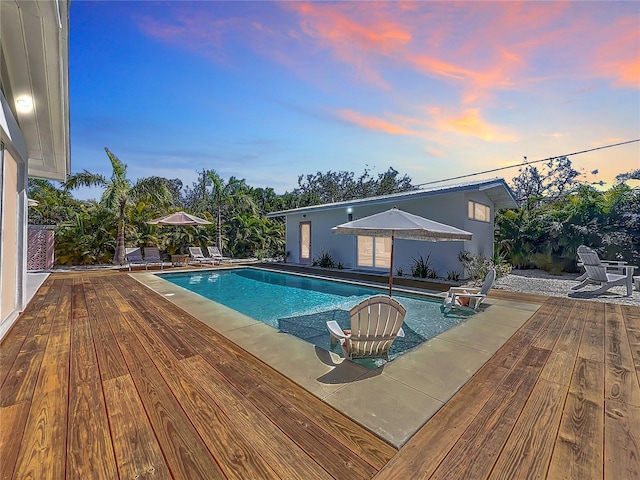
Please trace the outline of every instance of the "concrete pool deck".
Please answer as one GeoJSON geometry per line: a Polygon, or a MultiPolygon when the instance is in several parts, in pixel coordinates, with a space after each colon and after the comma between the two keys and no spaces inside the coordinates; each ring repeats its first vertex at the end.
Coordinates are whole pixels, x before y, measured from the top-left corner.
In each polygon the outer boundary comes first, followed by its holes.
{"type": "MultiPolygon", "coordinates": [[[[463,323],[439,335],[375,370],[353,362],[345,361],[340,357],[226,307],[164,280],[157,272],[140,272],[131,276],[203,322],[325,402],[398,448],[405,444],[412,435],[443,406],[540,307],[540,303],[521,302],[492,298],[485,300],[482,311],[470,317],[463,323]]],[[[200,268],[194,272],[203,273],[208,271],[200,268]]]]}

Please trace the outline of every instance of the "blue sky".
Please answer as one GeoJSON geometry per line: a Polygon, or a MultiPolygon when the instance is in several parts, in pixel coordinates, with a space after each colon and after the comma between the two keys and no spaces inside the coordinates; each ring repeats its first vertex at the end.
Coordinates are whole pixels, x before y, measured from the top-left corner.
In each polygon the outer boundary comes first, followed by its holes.
{"type": "MultiPolygon", "coordinates": [[[[70,77],[72,172],[87,170],[108,175],[111,169],[103,147],[107,147],[127,165],[130,179],[154,175],[180,179],[189,187],[202,169],[214,169],[225,179],[235,175],[255,187],[272,187],[279,194],[296,188],[298,175],[330,170],[381,173],[392,167],[418,184],[520,163],[525,155],[529,161],[640,138],[640,11],[637,2],[240,2],[100,2],[72,1],[70,15],[70,77]]],[[[574,167],[585,173],[584,180],[611,182],[616,174],[640,168],[640,142],[571,157],[574,167]]],[[[510,181],[518,169],[497,173],[510,181]]],[[[89,190],[77,196],[97,196],[89,190]]]]}

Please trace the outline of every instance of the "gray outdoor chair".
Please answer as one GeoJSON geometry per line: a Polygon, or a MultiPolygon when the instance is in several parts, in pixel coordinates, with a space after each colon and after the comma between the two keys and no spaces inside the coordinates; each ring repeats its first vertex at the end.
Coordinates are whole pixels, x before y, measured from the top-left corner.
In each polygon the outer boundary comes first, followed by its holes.
{"type": "Polygon", "coordinates": [[[144,258],[148,265],[153,264],[160,265],[162,270],[164,265],[159,249],[156,247],[144,247],[144,258]]]}
{"type": "Polygon", "coordinates": [[[598,289],[588,292],[593,295],[598,295],[606,292],[614,286],[626,286],[627,291],[626,296],[631,296],[633,289],[633,273],[635,266],[617,264],[615,268],[620,269],[625,273],[621,274],[608,272],[612,266],[601,261],[597,253],[592,249],[583,245],[578,248],[577,252],[580,262],[585,269],[585,274],[580,277],[581,283],[572,287],[572,290],[579,290],[590,284],[602,285],[598,289]]]}
{"type": "Polygon", "coordinates": [[[140,247],[135,247],[131,248],[125,248],[125,263],[127,266],[129,271],[131,271],[133,266],[138,265],[144,265],[147,270],[147,263],[143,257],[141,251],[140,247]]]}

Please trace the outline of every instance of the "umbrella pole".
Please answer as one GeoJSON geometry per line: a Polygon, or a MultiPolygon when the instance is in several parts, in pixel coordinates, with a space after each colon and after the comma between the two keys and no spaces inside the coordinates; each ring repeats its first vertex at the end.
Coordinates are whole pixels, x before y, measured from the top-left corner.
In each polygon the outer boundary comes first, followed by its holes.
{"type": "Polygon", "coordinates": [[[389,282],[389,295],[391,298],[392,294],[393,272],[393,268],[394,246],[394,235],[392,231],[391,240],[391,250],[390,261],[389,282]]]}

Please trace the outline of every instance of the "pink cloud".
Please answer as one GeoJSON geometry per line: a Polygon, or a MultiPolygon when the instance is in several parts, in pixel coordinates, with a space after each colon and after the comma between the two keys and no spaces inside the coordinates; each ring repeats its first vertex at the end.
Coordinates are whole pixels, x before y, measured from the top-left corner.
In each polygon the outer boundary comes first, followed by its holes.
{"type": "Polygon", "coordinates": [[[625,87],[640,88],[640,30],[636,19],[625,18],[618,21],[611,29],[611,36],[607,36],[598,50],[593,64],[593,69],[601,72],[614,79],[614,85],[618,87],[625,87]]]}
{"type": "Polygon", "coordinates": [[[608,55],[610,61],[589,69],[583,59],[593,57],[592,52],[607,39],[619,45],[618,36],[606,28],[606,4],[589,4],[589,8],[570,2],[460,2],[456,3],[428,2],[407,7],[384,3],[368,4],[363,9],[361,4],[300,4],[293,2],[290,8],[299,15],[303,31],[326,49],[330,49],[338,60],[352,66],[362,73],[362,78],[380,86],[388,87],[384,68],[390,61],[438,79],[442,79],[461,89],[460,103],[471,105],[491,97],[496,91],[519,88],[554,78],[599,77],[614,77],[617,85],[637,85],[639,67],[637,18],[618,21],[614,29],[628,32],[626,55],[608,55]]]}
{"type": "Polygon", "coordinates": [[[415,135],[415,133],[401,125],[390,122],[374,116],[366,116],[352,110],[345,110],[347,109],[336,112],[340,118],[363,128],[382,132],[393,135],[415,135]]]}
{"type": "Polygon", "coordinates": [[[638,16],[631,16],[604,3],[552,2],[280,2],[266,14],[264,4],[252,9],[214,7],[175,7],[176,14],[163,21],[145,19],[139,25],[147,34],[166,42],[201,53],[214,61],[225,61],[228,42],[240,43],[263,56],[271,59],[324,88],[337,88],[346,71],[357,83],[396,92],[398,78],[411,72],[427,77],[457,92],[459,104],[468,109],[477,108],[503,90],[529,90],[553,80],[592,79],[609,79],[617,87],[640,88],[640,31],[637,27],[638,16]],[[333,79],[325,70],[335,69],[333,79]]]}
{"type": "Polygon", "coordinates": [[[442,157],[446,154],[445,153],[444,151],[440,149],[430,148],[425,148],[425,152],[431,156],[438,157],[442,157]]]}
{"type": "Polygon", "coordinates": [[[512,142],[517,141],[517,137],[513,134],[506,131],[502,128],[491,124],[481,117],[479,109],[468,109],[456,114],[443,114],[438,108],[432,108],[430,111],[434,118],[434,127],[440,131],[452,133],[459,135],[478,138],[488,142],[512,142]]]}
{"type": "MultiPolygon", "coordinates": [[[[430,144],[442,144],[447,142],[446,136],[478,138],[486,142],[512,142],[517,141],[517,137],[512,133],[483,119],[479,109],[467,109],[457,113],[443,112],[439,107],[430,107],[425,109],[427,116],[423,118],[413,118],[387,114],[387,118],[362,114],[353,110],[345,109],[336,112],[339,118],[360,127],[393,135],[408,135],[422,138],[430,144]]],[[[441,150],[428,150],[435,155],[443,155],[441,150]]]]}

